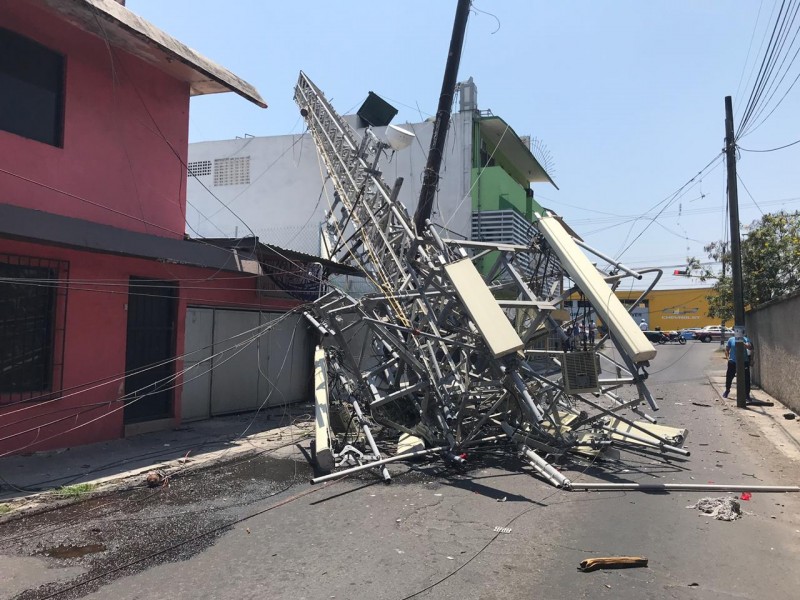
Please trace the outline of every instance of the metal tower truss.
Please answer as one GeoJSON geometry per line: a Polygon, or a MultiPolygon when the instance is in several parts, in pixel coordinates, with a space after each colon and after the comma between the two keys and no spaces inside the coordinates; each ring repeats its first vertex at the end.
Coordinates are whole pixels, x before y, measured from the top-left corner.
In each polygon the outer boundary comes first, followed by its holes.
{"type": "Polygon", "coordinates": [[[687,431],[659,425],[640,409],[644,403],[657,410],[645,384],[647,366],[656,353],[608,285],[639,274],[618,264],[619,274],[609,278],[593,265],[558,218],[542,208],[537,214],[532,238],[527,246],[443,238],[430,222],[419,232],[405,207],[397,199],[402,180],[389,187],[380,176],[379,163],[387,145],[368,129],[362,138],[337,113],[310,79],[301,71],[294,96],[334,185],[335,201],[327,215],[321,238],[328,258],[359,267],[374,286],[374,292],[355,297],[333,287],[309,308],[305,316],[321,335],[316,357],[317,463],[322,469],[335,471],[314,482],[373,467],[389,480],[386,462],[435,452],[458,464],[472,447],[505,441],[548,482],[569,489],[570,481],[550,464],[568,452],[595,454],[613,445],[688,455],[681,447],[687,431]],[[561,304],[575,290],[589,299],[609,332],[604,351],[570,344],[571,323],[561,304]],[[399,435],[397,454],[383,456],[370,429],[376,422],[399,435]],[[486,256],[495,262],[484,278],[473,262],[486,256]],[[565,279],[575,283],[571,289],[562,290],[565,279]]]}

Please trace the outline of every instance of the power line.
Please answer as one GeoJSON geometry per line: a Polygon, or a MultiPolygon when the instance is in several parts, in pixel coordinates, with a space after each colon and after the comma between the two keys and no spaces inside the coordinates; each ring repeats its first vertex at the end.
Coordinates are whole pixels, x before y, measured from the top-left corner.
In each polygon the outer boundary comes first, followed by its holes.
{"type": "Polygon", "coordinates": [[[739,150],[747,152],[754,152],[761,153],[772,152],[790,147],[800,143],[800,139],[790,143],[775,148],[767,149],[752,149],[742,148],[741,146],[737,146],[739,150]]]}

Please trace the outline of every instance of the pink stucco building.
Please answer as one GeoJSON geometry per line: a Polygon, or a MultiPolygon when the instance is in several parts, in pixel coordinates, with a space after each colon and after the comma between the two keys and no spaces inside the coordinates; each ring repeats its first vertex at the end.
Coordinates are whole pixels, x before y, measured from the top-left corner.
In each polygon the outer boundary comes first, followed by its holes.
{"type": "Polygon", "coordinates": [[[302,272],[308,257],[284,253],[254,240],[188,240],[184,234],[185,225],[189,104],[191,95],[231,92],[266,108],[256,89],[148,23],[114,0],[5,0],[0,9],[0,455],[69,446],[120,437],[134,431],[173,426],[181,421],[186,316],[189,306],[283,313],[301,302],[270,279],[268,264],[281,261],[302,272]]]}

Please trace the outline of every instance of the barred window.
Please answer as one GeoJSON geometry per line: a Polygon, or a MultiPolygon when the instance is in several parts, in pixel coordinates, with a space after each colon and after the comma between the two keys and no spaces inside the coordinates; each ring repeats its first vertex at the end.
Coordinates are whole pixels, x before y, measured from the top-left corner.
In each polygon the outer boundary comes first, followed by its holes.
{"type": "Polygon", "coordinates": [[[236,157],[217,159],[214,160],[214,186],[239,185],[250,183],[250,156],[245,156],[241,157],[236,157]]]}
{"type": "Polygon", "coordinates": [[[209,160],[203,160],[201,161],[193,161],[188,163],[188,171],[189,175],[196,177],[205,176],[211,175],[212,169],[212,162],[209,160]]]}
{"type": "Polygon", "coordinates": [[[0,27],[0,129],[34,140],[55,146],[62,147],[64,90],[64,57],[32,40],[0,27]]]}
{"type": "Polygon", "coordinates": [[[60,282],[67,270],[67,263],[51,260],[10,255],[0,255],[0,391],[3,395],[3,400],[25,398],[60,387],[60,383],[63,358],[63,332],[65,291],[60,282]]]}

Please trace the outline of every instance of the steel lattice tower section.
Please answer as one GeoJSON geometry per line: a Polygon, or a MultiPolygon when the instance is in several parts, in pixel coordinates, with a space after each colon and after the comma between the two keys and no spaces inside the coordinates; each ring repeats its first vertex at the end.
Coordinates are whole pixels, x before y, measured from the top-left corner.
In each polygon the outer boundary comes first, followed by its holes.
{"type": "Polygon", "coordinates": [[[305,313],[320,334],[321,342],[316,354],[317,462],[326,470],[357,463],[379,465],[385,479],[390,478],[380,454],[369,427],[372,421],[421,440],[427,448],[457,462],[466,448],[508,438],[523,457],[548,481],[566,488],[571,483],[548,463],[568,451],[599,452],[613,444],[632,444],[687,455],[681,447],[686,431],[672,428],[653,428],[654,419],[638,408],[644,401],[657,408],[645,385],[646,367],[656,352],[611,290],[625,276],[641,278],[641,274],[617,263],[617,274],[608,276],[595,269],[557,217],[541,208],[534,226],[535,232],[528,246],[443,239],[429,220],[418,232],[406,208],[397,199],[402,180],[389,187],[380,175],[379,162],[388,146],[368,128],[362,138],[335,111],[316,85],[301,71],[294,96],[336,191],[322,230],[323,255],[361,269],[376,291],[357,298],[333,287],[305,313]],[[566,329],[553,318],[566,298],[576,290],[591,300],[610,330],[608,345],[615,352],[565,351],[566,329]],[[336,412],[360,424],[366,449],[361,451],[337,435],[336,412]],[[479,274],[472,261],[491,253],[499,258],[486,278],[479,274]],[[553,284],[566,277],[574,283],[565,290],[553,284]],[[631,410],[645,421],[634,421],[621,414],[631,410]],[[618,390],[631,387],[634,396],[625,398],[618,390]],[[603,371],[613,372],[616,376],[602,380],[603,371]]]}

